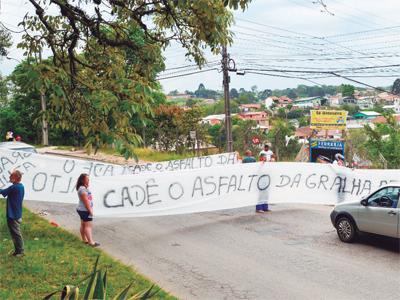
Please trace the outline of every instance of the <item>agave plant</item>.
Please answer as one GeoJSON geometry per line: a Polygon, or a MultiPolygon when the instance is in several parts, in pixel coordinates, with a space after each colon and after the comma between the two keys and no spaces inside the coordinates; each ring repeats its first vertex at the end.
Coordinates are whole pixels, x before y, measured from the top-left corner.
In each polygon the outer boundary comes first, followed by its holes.
{"type": "MultiPolygon", "coordinates": [[[[51,299],[54,295],[61,294],[61,300],[77,300],[82,299],[87,300],[98,299],[107,300],[107,267],[104,272],[100,269],[98,269],[99,255],[96,260],[93,269],[92,273],[87,276],[83,279],[75,286],[71,285],[67,285],[61,290],[56,291],[51,293],[43,298],[43,300],[51,299]],[[88,279],[88,284],[86,288],[85,292],[82,298],[79,293],[80,292],[79,285],[86,281],[88,279]]],[[[116,295],[112,300],[144,300],[152,298],[159,290],[154,289],[154,284],[148,289],[144,291],[138,293],[128,298],[127,297],[129,291],[133,283],[131,283],[116,295]]]]}

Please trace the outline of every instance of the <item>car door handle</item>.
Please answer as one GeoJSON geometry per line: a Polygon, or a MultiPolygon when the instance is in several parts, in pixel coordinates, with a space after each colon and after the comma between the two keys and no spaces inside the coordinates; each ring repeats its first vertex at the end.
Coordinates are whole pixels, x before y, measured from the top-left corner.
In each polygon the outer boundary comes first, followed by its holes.
{"type": "Polygon", "coordinates": [[[396,212],[392,211],[388,212],[389,215],[396,215],[396,212]]]}

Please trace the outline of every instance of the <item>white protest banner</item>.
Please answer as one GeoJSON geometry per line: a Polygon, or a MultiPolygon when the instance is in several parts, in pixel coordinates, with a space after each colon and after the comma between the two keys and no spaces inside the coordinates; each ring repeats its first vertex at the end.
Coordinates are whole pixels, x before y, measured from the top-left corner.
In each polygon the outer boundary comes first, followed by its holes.
{"type": "Polygon", "coordinates": [[[140,176],[121,176],[105,178],[97,178],[92,181],[91,188],[94,198],[94,215],[107,217],[152,216],[167,215],[200,212],[235,208],[253,205],[266,200],[270,203],[301,203],[332,204],[345,201],[360,200],[362,195],[367,195],[375,189],[386,184],[396,182],[400,179],[400,170],[354,170],[343,167],[325,164],[305,163],[255,163],[230,165],[223,167],[181,171],[164,174],[144,174],[140,176]]]}
{"type": "MultiPolygon", "coordinates": [[[[137,174],[169,172],[179,170],[192,170],[200,168],[208,168],[218,166],[225,166],[229,164],[234,164],[238,162],[237,157],[235,153],[228,153],[169,161],[136,165],[121,165],[109,164],[96,161],[68,158],[57,156],[5,150],[0,149],[0,189],[6,188],[9,184],[9,172],[15,169],[20,170],[23,174],[23,182],[25,186],[25,199],[46,201],[53,202],[76,203],[77,199],[75,188],[76,180],[81,173],[88,173],[91,179],[98,177],[109,177],[121,175],[129,175],[137,176],[137,174]]],[[[109,182],[108,178],[105,182],[109,182]]]]}

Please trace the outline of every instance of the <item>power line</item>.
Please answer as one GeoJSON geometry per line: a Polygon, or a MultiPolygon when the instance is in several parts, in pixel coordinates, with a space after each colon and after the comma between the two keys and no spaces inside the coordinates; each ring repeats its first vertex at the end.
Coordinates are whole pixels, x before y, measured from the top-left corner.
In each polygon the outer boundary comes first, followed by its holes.
{"type": "Polygon", "coordinates": [[[218,68],[214,68],[212,69],[202,70],[188,73],[177,75],[166,77],[157,78],[157,80],[162,80],[174,78],[183,77],[196,74],[203,73],[207,72],[212,71],[218,70],[218,68]]]}

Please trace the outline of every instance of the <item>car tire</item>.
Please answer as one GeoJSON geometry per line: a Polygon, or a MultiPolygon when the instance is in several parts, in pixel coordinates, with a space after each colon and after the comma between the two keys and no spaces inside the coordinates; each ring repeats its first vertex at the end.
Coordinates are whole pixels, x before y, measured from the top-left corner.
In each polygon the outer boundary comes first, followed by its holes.
{"type": "Polygon", "coordinates": [[[357,234],[357,230],[355,225],[353,221],[349,217],[343,216],[337,220],[336,224],[336,228],[339,239],[343,242],[349,243],[353,242],[356,238],[357,234]]]}

